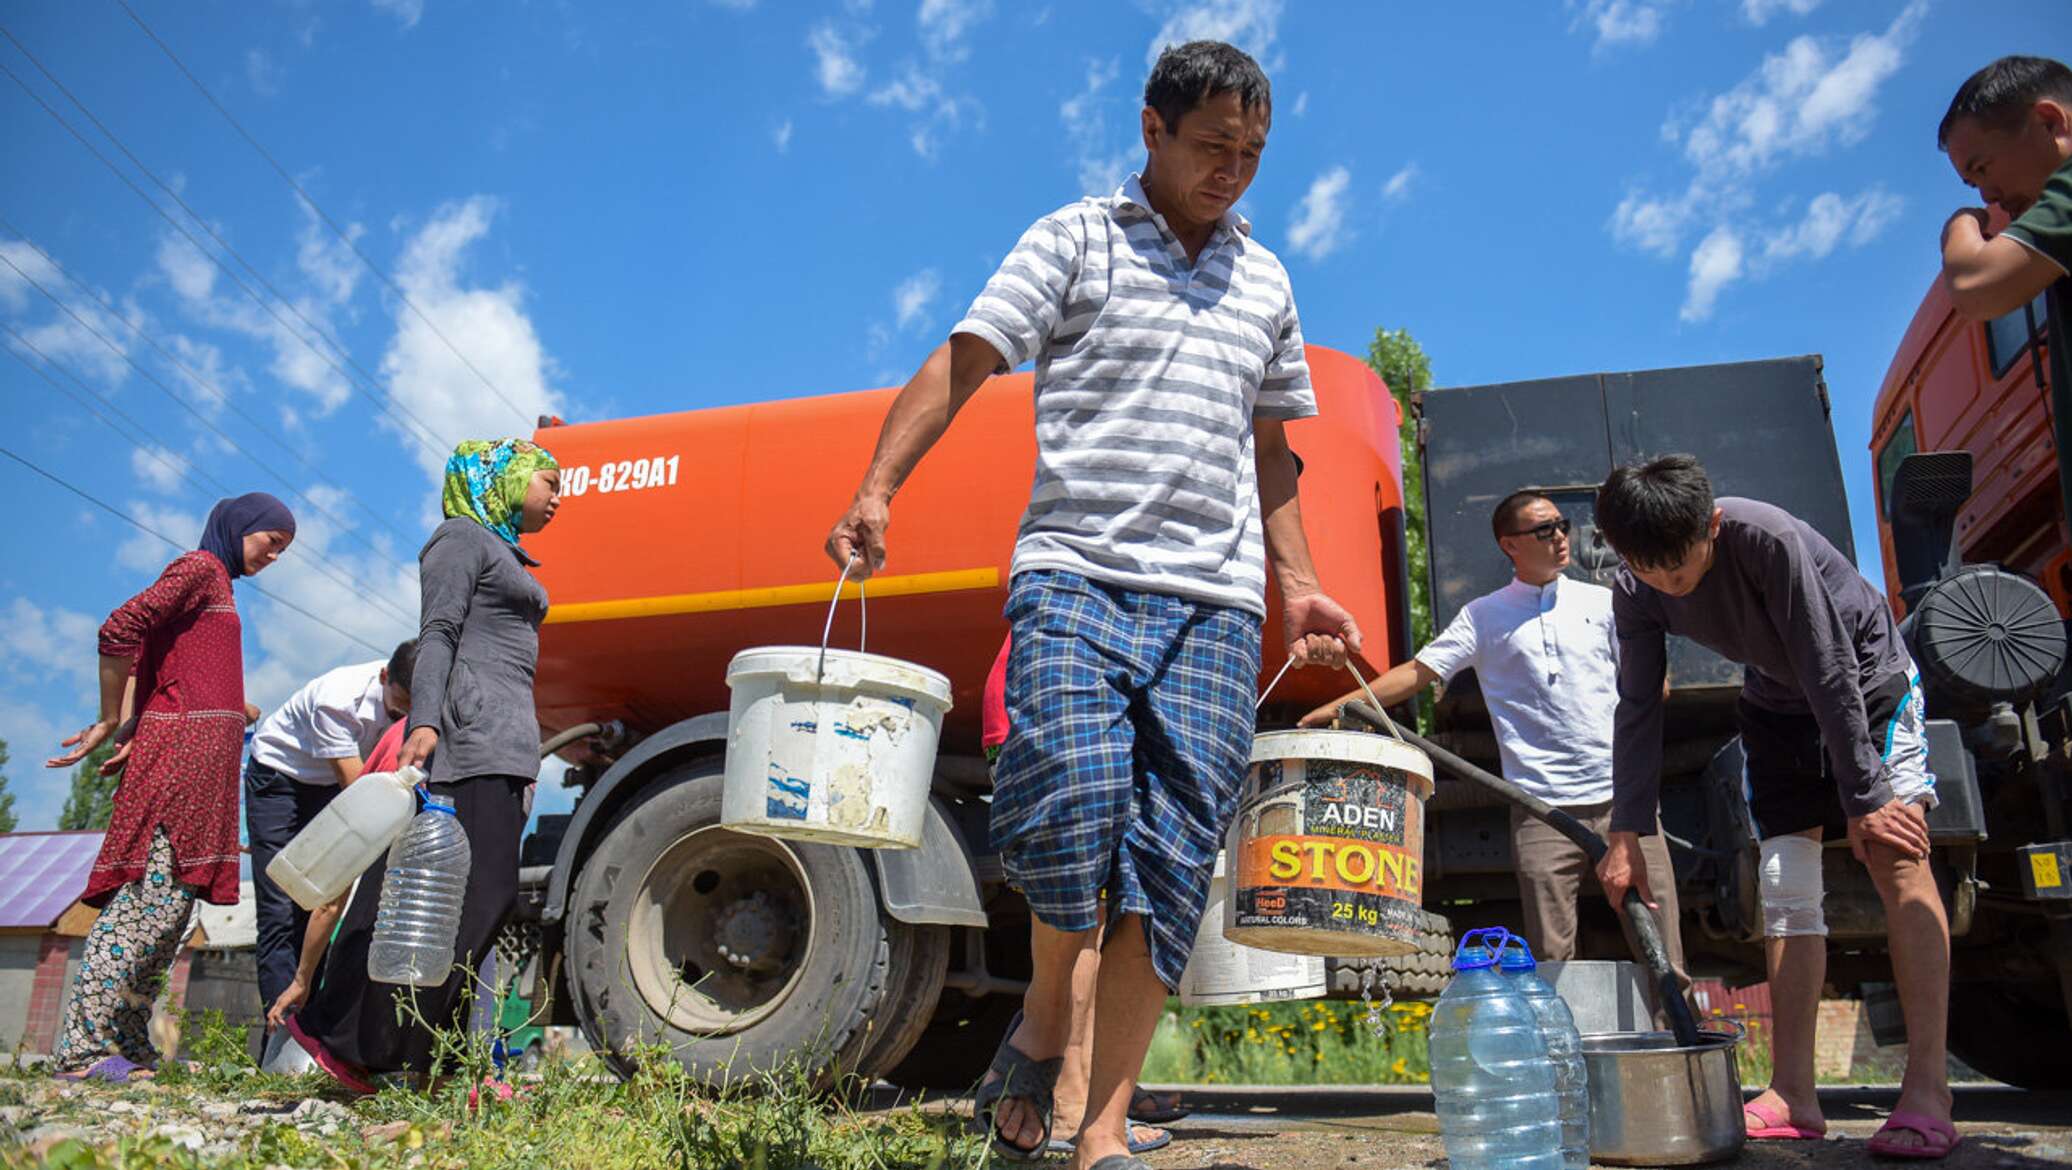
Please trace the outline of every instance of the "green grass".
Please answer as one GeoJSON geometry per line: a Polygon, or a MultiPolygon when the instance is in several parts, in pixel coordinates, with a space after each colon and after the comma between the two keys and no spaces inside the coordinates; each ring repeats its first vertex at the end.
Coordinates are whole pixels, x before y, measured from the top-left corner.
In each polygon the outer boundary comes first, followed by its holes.
{"type": "Polygon", "coordinates": [[[1141,1079],[1148,1083],[1209,1084],[1426,1084],[1430,1078],[1425,1035],[1431,1005],[1423,1003],[1398,1003],[1381,1012],[1380,1035],[1367,1021],[1367,1008],[1352,1002],[1318,1001],[1253,1007],[1183,1008],[1167,1014],[1158,1027],[1141,1079]]]}

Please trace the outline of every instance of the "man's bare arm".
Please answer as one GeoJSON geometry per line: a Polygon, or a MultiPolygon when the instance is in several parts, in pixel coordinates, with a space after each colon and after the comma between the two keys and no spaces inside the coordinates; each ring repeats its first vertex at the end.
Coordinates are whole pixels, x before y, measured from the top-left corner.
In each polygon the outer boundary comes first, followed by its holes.
{"type": "Polygon", "coordinates": [[[838,566],[847,566],[852,556],[862,555],[851,575],[863,579],[884,565],[890,501],[929,449],[941,438],[960,409],[1004,360],[989,343],[969,334],[957,334],[933,352],[895,398],[883,425],[875,451],[851,506],[833,528],[825,549],[838,566]]]}
{"type": "Polygon", "coordinates": [[[1297,465],[1286,438],[1284,423],[1278,420],[1254,419],[1255,460],[1267,553],[1281,591],[1284,627],[1288,651],[1304,665],[1341,666],[1348,655],[1361,653],[1361,632],[1349,613],[1322,592],[1309,550],[1299,510],[1297,465]]]}
{"type": "Polygon", "coordinates": [[[2066,274],[2055,261],[2005,235],[1986,237],[1986,212],[1970,207],[1956,213],[1945,225],[1943,237],[1943,282],[1958,312],[1974,321],[1987,321],[2021,307],[2066,274]]]}

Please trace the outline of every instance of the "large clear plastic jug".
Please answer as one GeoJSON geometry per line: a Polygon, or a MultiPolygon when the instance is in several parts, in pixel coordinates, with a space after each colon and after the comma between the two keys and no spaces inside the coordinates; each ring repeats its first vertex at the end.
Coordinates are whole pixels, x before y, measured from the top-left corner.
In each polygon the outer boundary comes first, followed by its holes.
{"type": "Polygon", "coordinates": [[[376,982],[423,987],[437,986],[446,982],[454,966],[456,940],[471,862],[471,848],[451,802],[441,797],[428,797],[424,810],[415,817],[390,850],[368,956],[368,976],[376,982]]]}
{"type": "Polygon", "coordinates": [[[1499,927],[1465,933],[1452,963],[1455,976],[1437,1002],[1430,1025],[1429,1058],[1436,1111],[1452,1170],[1562,1170],[1561,1131],[1554,1069],[1534,1009],[1496,965],[1508,933],[1499,927]]]}
{"type": "Polygon", "coordinates": [[[393,772],[364,774],[338,794],[267,866],[265,875],[305,910],[315,910],[339,896],[385,852],[409,823],[416,809],[414,788],[425,781],[424,773],[412,765],[393,772]]]}
{"type": "Polygon", "coordinates": [[[1586,1170],[1590,1153],[1589,1104],[1586,1067],[1573,1014],[1566,1002],[1537,972],[1537,962],[1524,938],[1513,935],[1501,954],[1500,968],[1534,1010],[1549,1057],[1554,1065],[1562,1133],[1561,1154],[1566,1170],[1586,1170]]]}

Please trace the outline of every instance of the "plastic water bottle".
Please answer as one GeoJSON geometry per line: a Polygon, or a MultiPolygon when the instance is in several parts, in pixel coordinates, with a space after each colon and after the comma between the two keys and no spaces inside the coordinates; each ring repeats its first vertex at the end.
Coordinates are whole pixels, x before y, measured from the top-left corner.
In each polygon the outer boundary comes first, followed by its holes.
{"type": "Polygon", "coordinates": [[[1561,1153],[1566,1170],[1586,1170],[1590,1155],[1589,1104],[1587,1072],[1573,1013],[1561,996],[1537,973],[1537,963],[1525,939],[1513,935],[1501,956],[1500,968],[1534,1010],[1550,1058],[1555,1068],[1562,1138],[1561,1153]]]}
{"type": "Polygon", "coordinates": [[[412,765],[393,772],[364,774],[348,786],[275,856],[264,872],[303,909],[313,911],[342,894],[404,832],[416,810],[414,787],[425,780],[424,774],[412,765]]]}
{"type": "Polygon", "coordinates": [[[1452,963],[1455,976],[1437,1002],[1430,1027],[1429,1057],[1435,1105],[1451,1170],[1563,1170],[1562,1139],[1555,1074],[1534,1008],[1498,968],[1498,957],[1510,934],[1501,928],[1468,931],[1462,938],[1452,963]]]}
{"type": "Polygon", "coordinates": [[[451,802],[442,797],[427,797],[425,805],[390,849],[368,957],[368,976],[376,982],[423,987],[441,986],[449,977],[454,964],[456,940],[471,862],[471,848],[451,802]]]}

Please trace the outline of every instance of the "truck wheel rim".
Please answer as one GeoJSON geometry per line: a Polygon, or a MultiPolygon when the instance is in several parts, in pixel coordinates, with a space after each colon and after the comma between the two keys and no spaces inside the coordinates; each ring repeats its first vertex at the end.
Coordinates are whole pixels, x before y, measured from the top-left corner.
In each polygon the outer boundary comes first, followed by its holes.
{"type": "Polygon", "coordinates": [[[795,989],[813,943],[812,888],[793,851],[776,840],[707,827],[690,832],[665,850],[643,876],[628,921],[627,958],[634,985],[651,1010],[678,1030],[705,1035],[728,1035],[752,1026],[778,1009],[795,989]]]}

